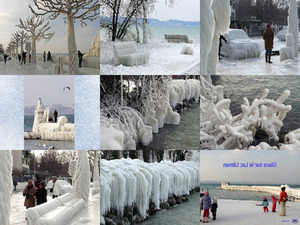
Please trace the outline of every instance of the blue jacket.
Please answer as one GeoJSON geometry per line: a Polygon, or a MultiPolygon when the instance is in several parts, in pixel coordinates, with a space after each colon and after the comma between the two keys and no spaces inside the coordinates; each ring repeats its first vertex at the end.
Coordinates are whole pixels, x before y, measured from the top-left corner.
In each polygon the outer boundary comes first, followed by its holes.
{"type": "Polygon", "coordinates": [[[201,200],[201,208],[203,209],[207,209],[211,208],[212,203],[211,202],[211,198],[208,196],[204,196],[201,200]]]}
{"type": "Polygon", "coordinates": [[[267,207],[269,205],[268,200],[262,202],[263,207],[267,207]]]}

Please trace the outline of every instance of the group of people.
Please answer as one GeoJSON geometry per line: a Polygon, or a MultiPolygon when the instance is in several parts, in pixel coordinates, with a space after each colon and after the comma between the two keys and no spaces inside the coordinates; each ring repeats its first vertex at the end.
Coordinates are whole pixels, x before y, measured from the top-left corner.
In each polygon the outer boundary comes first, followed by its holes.
{"type": "MultiPolygon", "coordinates": [[[[288,199],[287,197],[287,193],[285,191],[286,188],[284,187],[281,188],[281,192],[278,200],[274,195],[271,196],[272,202],[272,212],[276,212],[276,208],[277,200],[280,205],[280,216],[286,216],[286,203],[288,199]]],[[[266,197],[263,197],[263,201],[262,204],[264,212],[269,212],[268,207],[269,203],[266,197]]]]}
{"type": "Polygon", "coordinates": [[[37,181],[34,185],[32,180],[28,180],[28,183],[24,189],[22,194],[25,198],[24,203],[24,205],[27,209],[44,203],[47,202],[47,198],[48,190],[52,195],[53,200],[54,198],[58,197],[59,193],[59,190],[57,185],[56,184],[56,177],[52,177],[54,178],[50,181],[49,181],[47,187],[44,181],[37,181]]]}
{"type": "MultiPolygon", "coordinates": [[[[211,211],[213,218],[212,220],[216,220],[216,215],[218,206],[216,198],[211,199],[210,195],[209,197],[209,192],[205,192],[204,197],[201,199],[200,204],[200,213],[203,209],[203,219],[200,219],[200,222],[204,223],[208,223],[209,214],[209,210],[211,210],[211,211]]],[[[286,216],[286,203],[288,199],[287,194],[285,191],[286,187],[282,187],[279,199],[277,198],[273,195],[271,196],[272,202],[272,212],[276,212],[276,208],[277,200],[280,205],[280,216],[286,216]]],[[[268,207],[269,203],[266,197],[263,197],[263,200],[261,206],[263,206],[264,213],[265,212],[269,212],[269,211],[268,207]]]]}
{"type": "MultiPolygon", "coordinates": [[[[20,54],[18,54],[18,58],[19,62],[22,66],[23,63],[25,66],[26,62],[27,52],[24,51],[20,54]]],[[[30,53],[29,58],[31,58],[31,54],[30,53]]]]}
{"type": "Polygon", "coordinates": [[[58,113],[55,109],[53,114],[54,120],[53,119],[50,115],[49,118],[48,122],[51,122],[49,123],[55,122],[56,124],[57,121],[58,113]]]}

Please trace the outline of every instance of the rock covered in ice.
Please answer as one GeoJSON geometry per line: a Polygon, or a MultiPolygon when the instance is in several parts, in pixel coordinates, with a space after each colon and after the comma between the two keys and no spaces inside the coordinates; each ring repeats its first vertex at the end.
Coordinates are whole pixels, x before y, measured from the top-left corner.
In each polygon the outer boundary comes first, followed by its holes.
{"type": "Polygon", "coordinates": [[[299,150],[300,148],[300,128],[295,130],[289,132],[289,133],[285,135],[284,141],[285,143],[280,145],[280,150],[299,150]]]}
{"type": "Polygon", "coordinates": [[[219,93],[214,95],[216,91],[213,85],[209,84],[203,77],[200,77],[202,90],[203,95],[200,96],[200,149],[207,149],[223,150],[232,149],[244,149],[248,147],[253,140],[257,129],[262,129],[272,138],[276,141],[280,140],[277,134],[283,124],[283,120],[288,112],[293,108],[289,105],[284,105],[283,102],[289,97],[290,93],[288,90],[284,91],[277,100],[271,100],[266,98],[269,92],[268,88],[264,90],[260,98],[254,99],[251,105],[246,97],[244,99],[244,104],[241,105],[241,113],[235,116],[232,115],[229,107],[231,100],[222,98],[223,90],[222,88],[217,89],[219,93]]]}
{"type": "Polygon", "coordinates": [[[193,48],[192,48],[189,46],[183,46],[181,53],[182,54],[193,55],[194,53],[193,48]]]}
{"type": "Polygon", "coordinates": [[[0,151],[0,175],[1,179],[0,186],[0,224],[10,224],[9,221],[11,204],[11,200],[10,197],[12,193],[12,188],[13,186],[11,173],[12,175],[13,160],[12,158],[11,151],[7,150],[4,150],[0,151]]]}
{"type": "Polygon", "coordinates": [[[114,160],[108,161],[102,159],[100,163],[101,170],[100,171],[101,178],[100,179],[101,203],[100,207],[101,213],[101,218],[111,207],[117,210],[123,215],[124,207],[127,206],[136,205],[141,216],[145,218],[149,207],[150,199],[154,204],[158,210],[160,207],[160,202],[164,202],[168,200],[168,197],[174,194],[177,195],[189,194],[190,190],[200,186],[199,162],[191,161],[181,161],[174,163],[170,161],[163,161],[159,163],[145,163],[142,161],[137,159],[133,160],[129,159],[114,160]]]}
{"type": "Polygon", "coordinates": [[[279,149],[275,146],[271,146],[265,142],[262,142],[256,146],[252,146],[252,145],[247,149],[249,150],[277,150],[279,149]]]}

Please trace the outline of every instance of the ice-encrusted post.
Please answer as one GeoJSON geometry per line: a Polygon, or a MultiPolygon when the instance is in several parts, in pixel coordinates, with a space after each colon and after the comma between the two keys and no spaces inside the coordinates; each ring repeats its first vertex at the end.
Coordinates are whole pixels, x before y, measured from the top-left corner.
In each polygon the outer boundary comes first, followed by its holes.
{"type": "Polygon", "coordinates": [[[293,34],[294,40],[295,57],[298,57],[298,53],[299,29],[298,10],[297,12],[298,8],[296,2],[296,0],[290,0],[289,8],[288,25],[288,31],[286,32],[293,34]]]}
{"type": "Polygon", "coordinates": [[[200,40],[201,44],[200,53],[200,74],[203,75],[208,75],[207,69],[207,65],[208,55],[211,49],[212,45],[212,40],[215,24],[214,18],[213,17],[213,13],[211,8],[212,2],[212,0],[206,0],[204,1],[200,1],[200,40]]]}
{"type": "Polygon", "coordinates": [[[38,105],[35,111],[34,112],[35,116],[34,117],[34,121],[32,130],[34,133],[38,133],[38,125],[44,122],[43,120],[44,116],[44,110],[42,105],[42,101],[41,98],[39,98],[38,103],[38,105]]]}
{"type": "Polygon", "coordinates": [[[94,167],[94,173],[93,180],[94,182],[93,187],[96,188],[100,188],[100,182],[99,169],[98,162],[99,158],[99,154],[98,151],[95,151],[94,167]]]}
{"type": "MultiPolygon", "coordinates": [[[[230,6],[230,1],[228,0],[224,0],[220,1],[218,0],[214,0],[212,7],[214,15],[215,23],[215,27],[213,37],[212,46],[208,56],[207,65],[207,71],[209,75],[213,75],[217,74],[217,66],[219,58],[218,56],[219,44],[219,37],[227,32],[228,32],[230,23],[230,17],[231,13],[230,6]]],[[[202,49],[202,44],[201,47],[202,49]]]]}
{"type": "Polygon", "coordinates": [[[11,151],[7,150],[3,150],[5,151],[0,151],[0,168],[1,174],[0,172],[1,177],[0,188],[0,197],[1,201],[0,202],[0,224],[6,225],[10,224],[9,221],[10,213],[11,201],[10,197],[12,192],[13,183],[12,185],[12,175],[11,177],[12,169],[12,158],[11,151]]]}
{"type": "Polygon", "coordinates": [[[79,149],[78,154],[79,156],[76,168],[76,173],[74,178],[74,182],[73,193],[77,198],[81,198],[87,201],[89,197],[90,187],[90,168],[88,159],[86,151],[80,150],[79,149]]]}

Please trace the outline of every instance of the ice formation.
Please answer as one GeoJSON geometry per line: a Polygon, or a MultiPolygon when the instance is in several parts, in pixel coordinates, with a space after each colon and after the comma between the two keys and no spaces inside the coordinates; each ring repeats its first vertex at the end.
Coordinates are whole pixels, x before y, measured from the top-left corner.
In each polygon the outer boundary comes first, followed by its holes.
{"type": "MultiPolygon", "coordinates": [[[[218,58],[219,42],[219,37],[227,32],[228,32],[229,29],[231,12],[230,6],[230,2],[229,0],[225,0],[221,1],[214,0],[213,4],[212,5],[213,13],[215,21],[215,25],[212,43],[212,46],[208,56],[207,65],[207,72],[212,75],[217,73],[217,65],[219,57],[218,58]]],[[[201,49],[203,45],[201,43],[201,49]]]]}
{"type": "Polygon", "coordinates": [[[293,44],[294,49],[295,57],[298,57],[298,47],[299,29],[299,23],[297,5],[296,0],[290,0],[289,7],[288,25],[288,33],[291,33],[293,36],[294,43],[293,44]]]}
{"type": "Polygon", "coordinates": [[[26,209],[26,216],[30,225],[63,225],[68,224],[71,219],[75,216],[86,206],[84,200],[80,198],[75,198],[74,194],[68,193],[58,197],[50,201],[32,208],[26,209]]]}
{"type": "Polygon", "coordinates": [[[83,60],[82,65],[84,67],[91,68],[100,69],[100,65],[99,61],[100,55],[100,32],[97,32],[97,34],[92,42],[87,54],[83,56],[83,60]]]}
{"type": "Polygon", "coordinates": [[[99,193],[100,191],[100,181],[99,168],[98,163],[99,165],[99,152],[97,151],[95,151],[94,166],[93,183],[94,181],[93,186],[92,193],[93,195],[99,193]]]}
{"type": "Polygon", "coordinates": [[[200,186],[200,179],[199,162],[191,161],[180,161],[173,163],[170,161],[163,161],[159,163],[145,163],[138,159],[133,160],[129,159],[113,160],[108,161],[102,159],[100,163],[101,170],[100,171],[100,190],[101,194],[100,207],[101,222],[105,221],[102,216],[112,208],[118,210],[119,213],[123,215],[124,209],[127,206],[131,206],[135,204],[140,215],[144,218],[146,217],[150,202],[154,203],[158,210],[160,207],[160,203],[168,200],[169,196],[174,194],[178,196],[186,194],[190,194],[190,190],[200,186]]]}
{"type": "Polygon", "coordinates": [[[101,123],[100,134],[101,144],[100,149],[105,150],[135,150],[138,142],[139,142],[146,146],[153,140],[153,133],[158,133],[160,128],[161,128],[166,124],[172,124],[176,125],[180,123],[180,115],[172,110],[179,104],[183,104],[183,101],[193,99],[197,102],[200,95],[200,81],[195,79],[177,80],[173,80],[168,76],[161,76],[160,81],[153,76],[145,76],[141,78],[141,86],[140,101],[143,103],[140,112],[128,106],[121,106],[117,108],[110,109],[101,104],[101,123]],[[109,113],[110,118],[107,117],[109,113]]]}
{"type": "Polygon", "coordinates": [[[291,33],[287,33],[286,36],[286,47],[282,47],[280,50],[280,61],[281,61],[289,59],[294,59],[295,54],[294,43],[294,38],[292,34],[291,33]]]}
{"type": "Polygon", "coordinates": [[[12,174],[13,161],[11,153],[11,151],[5,150],[4,151],[0,151],[0,175],[1,179],[0,186],[0,224],[10,224],[9,222],[11,203],[11,199],[10,199],[12,191],[13,184],[12,183],[12,179],[11,172],[12,174]]]}
{"type": "Polygon", "coordinates": [[[76,173],[74,179],[73,193],[77,198],[81,198],[86,201],[87,201],[89,197],[90,187],[90,168],[88,159],[87,154],[87,152],[83,150],[79,150],[78,153],[79,157],[76,168],[76,173]]]}
{"type": "Polygon", "coordinates": [[[211,7],[212,3],[212,0],[208,0],[204,1],[201,1],[200,14],[200,22],[201,20],[200,27],[200,40],[201,44],[200,53],[200,74],[203,75],[208,75],[207,68],[207,64],[208,56],[212,46],[212,41],[215,28],[215,21],[213,16],[213,12],[211,7]]]}
{"type": "Polygon", "coordinates": [[[300,190],[291,188],[287,185],[275,186],[255,186],[237,185],[230,185],[227,183],[223,181],[221,184],[221,188],[219,189],[232,190],[243,191],[262,192],[270,193],[276,195],[280,196],[279,195],[281,191],[281,187],[286,187],[286,191],[290,199],[297,200],[295,201],[300,201],[300,190]]]}
{"type": "Polygon", "coordinates": [[[55,140],[74,141],[74,124],[70,123],[68,123],[68,120],[66,116],[60,116],[57,123],[50,123],[48,122],[49,116],[49,109],[44,110],[41,98],[39,98],[38,105],[35,111],[34,122],[32,130],[32,132],[24,132],[24,138],[27,139],[36,139],[51,140],[55,140]]]}
{"type": "Polygon", "coordinates": [[[272,138],[276,141],[280,140],[277,134],[283,125],[283,120],[288,112],[293,108],[289,105],[284,105],[283,102],[289,97],[290,93],[288,90],[284,91],[276,101],[267,98],[269,90],[265,89],[260,97],[253,100],[251,105],[245,96],[244,102],[241,106],[241,113],[235,116],[232,115],[229,106],[232,100],[223,98],[223,90],[222,86],[214,86],[210,84],[202,77],[200,77],[201,83],[200,108],[200,149],[207,149],[223,150],[232,149],[246,149],[251,143],[255,134],[257,129],[262,129],[272,138]]]}

